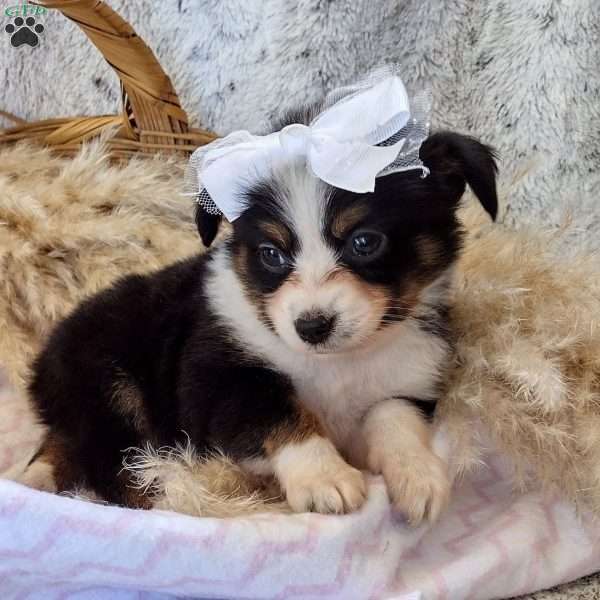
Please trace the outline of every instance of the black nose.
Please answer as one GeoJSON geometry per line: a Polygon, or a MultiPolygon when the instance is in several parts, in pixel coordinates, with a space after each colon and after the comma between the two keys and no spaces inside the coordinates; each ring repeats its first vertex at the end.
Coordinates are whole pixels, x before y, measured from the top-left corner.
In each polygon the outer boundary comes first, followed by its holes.
{"type": "Polygon", "coordinates": [[[321,315],[316,316],[312,315],[302,316],[295,321],[295,328],[300,338],[304,341],[311,344],[317,344],[326,340],[329,336],[333,328],[334,322],[334,318],[321,315]]]}

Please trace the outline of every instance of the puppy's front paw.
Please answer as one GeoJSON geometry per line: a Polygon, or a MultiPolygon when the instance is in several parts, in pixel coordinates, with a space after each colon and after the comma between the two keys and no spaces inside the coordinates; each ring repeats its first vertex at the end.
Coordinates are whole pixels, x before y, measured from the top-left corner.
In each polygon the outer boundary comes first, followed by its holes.
{"type": "Polygon", "coordinates": [[[334,513],[339,514],[356,510],[364,503],[366,496],[366,487],[362,473],[346,464],[341,464],[331,468],[317,468],[311,473],[306,473],[302,476],[292,478],[287,482],[286,491],[287,500],[293,510],[297,512],[315,511],[321,513],[334,513]]]}
{"type": "Polygon", "coordinates": [[[322,513],[334,513],[339,514],[356,510],[361,507],[366,498],[366,487],[363,474],[346,463],[328,439],[315,436],[303,442],[288,445],[280,450],[276,459],[275,469],[290,506],[296,512],[312,511],[322,513]]]}
{"type": "Polygon", "coordinates": [[[387,486],[389,495],[394,508],[405,515],[410,525],[418,526],[425,520],[431,523],[436,521],[447,504],[450,496],[451,484],[445,463],[432,452],[427,452],[408,460],[402,457],[388,456],[382,462],[381,471],[387,486]]]}

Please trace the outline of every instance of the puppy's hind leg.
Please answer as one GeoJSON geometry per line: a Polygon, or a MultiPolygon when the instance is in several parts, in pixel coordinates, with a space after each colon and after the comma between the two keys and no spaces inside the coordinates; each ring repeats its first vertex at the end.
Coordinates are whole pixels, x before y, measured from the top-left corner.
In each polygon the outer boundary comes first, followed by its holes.
{"type": "Polygon", "coordinates": [[[33,489],[54,493],[57,491],[54,477],[53,466],[45,462],[34,457],[32,460],[21,462],[2,476],[5,478],[22,484],[33,489]]]}
{"type": "Polygon", "coordinates": [[[40,446],[23,470],[14,480],[34,489],[55,493],[75,489],[83,483],[84,478],[83,473],[78,470],[76,463],[69,459],[68,440],[56,432],[49,431],[44,438],[40,446]]]}
{"type": "Polygon", "coordinates": [[[132,476],[124,467],[124,459],[126,455],[127,449],[142,447],[142,440],[134,428],[120,417],[107,413],[97,416],[94,420],[94,431],[88,431],[88,435],[79,437],[78,459],[85,463],[85,471],[90,489],[104,499],[111,503],[131,508],[148,509],[152,507],[152,499],[134,483],[132,476]]]}
{"type": "Polygon", "coordinates": [[[56,493],[67,492],[82,492],[85,497],[90,493],[112,503],[133,508],[151,508],[152,501],[133,485],[129,474],[122,472],[123,453],[109,440],[103,440],[93,435],[86,436],[83,440],[76,440],[58,431],[50,430],[47,434],[38,450],[22,473],[14,478],[17,482],[38,490],[56,493]]]}

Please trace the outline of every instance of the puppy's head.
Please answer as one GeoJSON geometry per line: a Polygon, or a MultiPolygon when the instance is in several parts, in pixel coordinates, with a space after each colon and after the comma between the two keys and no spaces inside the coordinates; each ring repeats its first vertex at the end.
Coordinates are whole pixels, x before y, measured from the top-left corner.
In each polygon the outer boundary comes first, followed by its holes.
{"type": "Polygon", "coordinates": [[[246,191],[248,208],[234,223],[230,242],[234,266],[250,300],[257,307],[260,318],[290,346],[300,351],[324,354],[345,351],[368,344],[391,324],[403,320],[412,313],[435,282],[440,280],[457,258],[461,241],[461,231],[455,213],[467,182],[492,218],[496,216],[497,204],[495,181],[496,167],[492,150],[473,139],[453,133],[439,133],[429,137],[421,148],[421,159],[431,172],[424,179],[418,169],[377,178],[374,193],[357,194],[332,187],[311,175],[303,164],[291,165],[246,191]]]}

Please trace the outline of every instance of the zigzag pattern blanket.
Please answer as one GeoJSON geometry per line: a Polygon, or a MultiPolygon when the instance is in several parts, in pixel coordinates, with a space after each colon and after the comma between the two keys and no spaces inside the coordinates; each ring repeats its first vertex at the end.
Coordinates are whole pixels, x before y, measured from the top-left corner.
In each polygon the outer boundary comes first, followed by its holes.
{"type": "MultiPolygon", "coordinates": [[[[195,518],[161,511],[135,511],[34,491],[10,481],[0,480],[0,595],[3,599],[160,600],[173,597],[286,599],[291,598],[388,599],[482,599],[507,597],[552,586],[600,569],[600,527],[585,519],[579,522],[571,506],[559,499],[545,498],[536,493],[513,496],[502,464],[492,460],[487,468],[459,486],[449,510],[435,527],[412,530],[390,510],[384,484],[379,478],[371,477],[368,503],[360,513],[343,517],[314,515],[264,516],[224,520],[195,518]]],[[[29,455],[38,439],[26,402],[3,382],[0,394],[0,476],[29,455]]]]}

